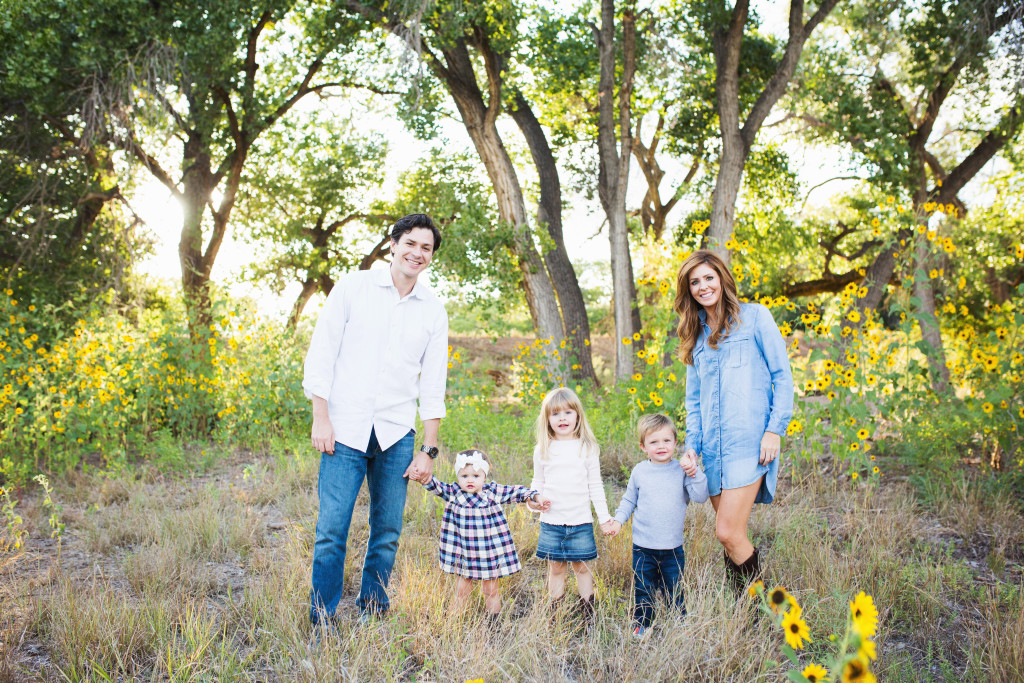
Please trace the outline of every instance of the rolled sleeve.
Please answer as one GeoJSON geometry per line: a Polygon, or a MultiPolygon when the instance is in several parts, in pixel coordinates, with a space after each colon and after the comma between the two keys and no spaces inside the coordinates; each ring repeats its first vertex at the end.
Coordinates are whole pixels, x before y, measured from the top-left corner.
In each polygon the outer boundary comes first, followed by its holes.
{"type": "Polygon", "coordinates": [[[781,435],[785,434],[793,414],[794,392],[793,380],[787,347],[781,333],[770,312],[766,307],[758,305],[758,321],[755,327],[755,338],[769,370],[772,383],[772,401],[766,430],[781,435]]]}
{"type": "Polygon", "coordinates": [[[446,386],[448,355],[448,320],[446,312],[441,308],[431,331],[431,336],[424,354],[420,381],[419,414],[421,420],[438,419],[446,416],[446,410],[444,401],[446,386]]]}
{"type": "Polygon", "coordinates": [[[691,449],[699,456],[701,455],[702,433],[702,422],[700,410],[700,375],[695,365],[687,365],[685,396],[686,418],[686,432],[684,444],[684,452],[691,449]]]}

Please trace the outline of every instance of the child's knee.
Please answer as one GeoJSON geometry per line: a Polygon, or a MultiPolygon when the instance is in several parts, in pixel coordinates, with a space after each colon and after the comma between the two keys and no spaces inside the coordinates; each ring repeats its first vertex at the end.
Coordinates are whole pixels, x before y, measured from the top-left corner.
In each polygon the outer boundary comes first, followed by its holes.
{"type": "Polygon", "coordinates": [[[497,580],[485,580],[481,582],[481,591],[485,597],[493,597],[499,593],[499,585],[497,580]]]}
{"type": "Polygon", "coordinates": [[[577,576],[585,576],[591,573],[588,566],[585,562],[574,562],[572,564],[573,570],[577,576]]]}
{"type": "Polygon", "coordinates": [[[568,563],[562,562],[551,561],[549,564],[549,571],[551,575],[556,576],[563,576],[567,573],[568,569],[568,563]]]}

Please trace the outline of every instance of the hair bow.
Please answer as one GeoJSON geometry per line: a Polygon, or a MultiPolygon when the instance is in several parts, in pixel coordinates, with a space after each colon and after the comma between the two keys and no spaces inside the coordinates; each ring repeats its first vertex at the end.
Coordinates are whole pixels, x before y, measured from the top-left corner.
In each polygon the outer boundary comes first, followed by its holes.
{"type": "Polygon", "coordinates": [[[464,467],[468,465],[479,471],[482,471],[485,476],[489,471],[489,465],[482,455],[479,451],[472,451],[471,454],[460,454],[456,456],[455,466],[456,472],[461,471],[464,467]]]}

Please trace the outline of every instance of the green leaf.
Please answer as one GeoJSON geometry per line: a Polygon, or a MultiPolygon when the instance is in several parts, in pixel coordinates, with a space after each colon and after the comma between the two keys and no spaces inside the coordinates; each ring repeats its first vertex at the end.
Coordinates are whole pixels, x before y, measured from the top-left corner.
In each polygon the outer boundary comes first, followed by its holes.
{"type": "Polygon", "coordinates": [[[781,650],[793,665],[798,666],[799,662],[798,658],[793,648],[787,644],[782,646],[781,650]]]}

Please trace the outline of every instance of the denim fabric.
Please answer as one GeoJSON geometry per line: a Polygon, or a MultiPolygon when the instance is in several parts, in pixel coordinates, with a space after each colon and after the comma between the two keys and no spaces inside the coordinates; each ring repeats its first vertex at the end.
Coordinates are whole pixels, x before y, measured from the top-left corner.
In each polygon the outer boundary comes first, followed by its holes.
{"type": "Polygon", "coordinates": [[[576,525],[555,525],[541,522],[536,554],[538,558],[554,561],[571,562],[589,561],[597,558],[597,552],[592,523],[576,525]]]}
{"type": "Polygon", "coordinates": [[[678,608],[682,615],[686,614],[684,595],[681,579],[685,564],[685,554],[682,546],[672,549],[649,549],[633,544],[632,565],[634,577],[634,602],[633,617],[635,622],[645,628],[650,626],[655,614],[654,604],[657,594],[661,593],[678,608]]]}
{"type": "Polygon", "coordinates": [[[767,466],[759,464],[761,438],[767,430],[784,436],[793,412],[794,388],[786,344],[769,310],[760,303],[741,304],[740,323],[714,349],[706,344],[710,332],[704,311],[700,313],[703,329],[693,351],[693,365],[687,367],[686,390],[686,435],[684,448],[693,450],[702,456],[710,496],[719,495],[723,489],[741,488],[762,479],[755,503],[769,503],[773,500],[778,476],[779,458],[767,466]]]}
{"type": "Polygon", "coordinates": [[[381,612],[387,610],[389,605],[386,589],[393,567],[402,525],[408,480],[402,476],[413,459],[414,432],[410,431],[389,449],[381,450],[373,431],[365,453],[337,442],[333,454],[322,453],[318,480],[319,512],[316,527],[313,563],[310,618],[316,624],[322,616],[332,617],[342,596],[344,567],[349,529],[356,500],[365,478],[368,487],[370,503],[369,520],[370,530],[357,605],[361,612],[381,612]]]}

